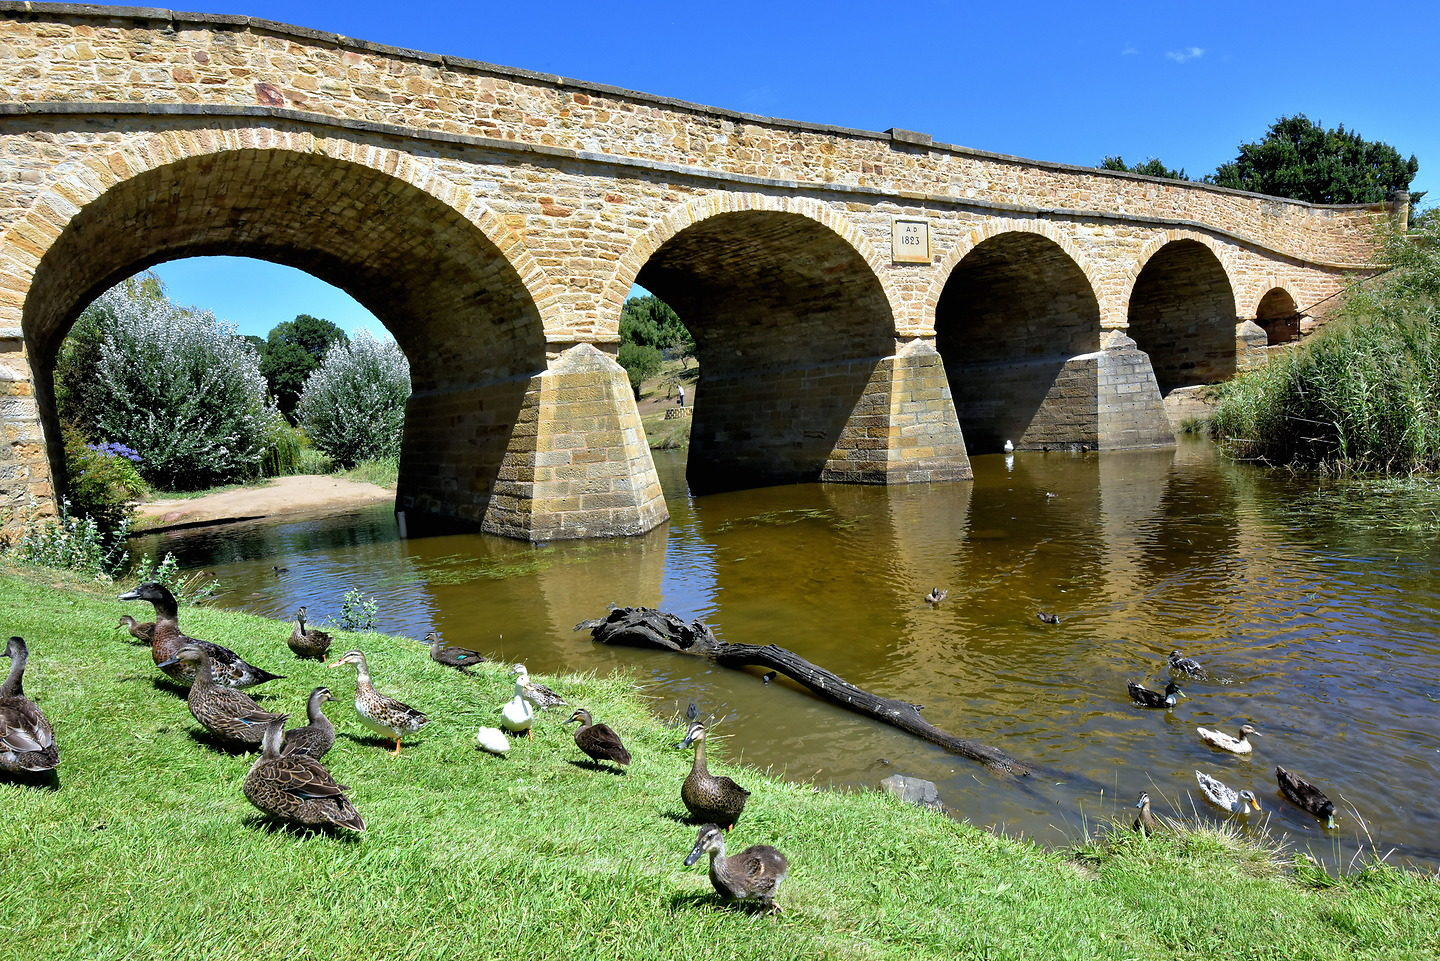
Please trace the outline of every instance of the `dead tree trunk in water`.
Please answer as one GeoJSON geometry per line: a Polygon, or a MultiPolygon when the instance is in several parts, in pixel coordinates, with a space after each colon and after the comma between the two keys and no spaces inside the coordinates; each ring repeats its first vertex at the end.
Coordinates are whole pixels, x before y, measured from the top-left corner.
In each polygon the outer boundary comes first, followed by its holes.
{"type": "Polygon", "coordinates": [[[921,719],[918,705],[872,694],[780,646],[721,643],[706,626],[697,621],[686,622],[670,614],[646,608],[615,608],[603,619],[580,622],[574,630],[590,630],[595,641],[606,644],[654,648],[707,657],[720,665],[733,668],[756,666],[778,671],[826,699],[920,737],[953,753],[975,760],[992,769],[1012,775],[1029,775],[1028,766],[996,748],[949,734],[921,719]]]}

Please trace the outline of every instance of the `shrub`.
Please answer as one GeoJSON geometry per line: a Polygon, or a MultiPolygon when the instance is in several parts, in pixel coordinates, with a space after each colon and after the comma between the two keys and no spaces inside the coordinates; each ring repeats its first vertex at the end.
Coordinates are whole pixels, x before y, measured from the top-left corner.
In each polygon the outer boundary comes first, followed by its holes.
{"type": "Polygon", "coordinates": [[[157,562],[152,558],[148,564],[138,565],[129,577],[139,583],[158,582],[167,587],[181,605],[197,604],[208,600],[220,592],[220,582],[214,575],[204,571],[180,572],[178,559],[172,552],[168,552],[157,562]]]}
{"type": "Polygon", "coordinates": [[[301,437],[277,411],[263,433],[260,463],[261,475],[267,477],[285,476],[301,473],[300,467],[304,451],[301,437]]]}
{"type": "Polygon", "coordinates": [[[315,445],[342,467],[351,467],[360,461],[399,457],[406,399],[410,391],[409,365],[401,349],[392,342],[381,342],[363,331],[350,342],[332,345],[320,367],[309,376],[296,408],[297,418],[315,445]]]}
{"type": "Polygon", "coordinates": [[[89,309],[103,332],[90,402],[96,422],[88,426],[95,435],[113,439],[143,453],[142,476],[154,485],[173,490],[195,489],[231,481],[258,473],[264,434],[276,415],[266,402],[266,389],[253,348],[210,313],[179,308],[162,297],[139,299],[128,296],[123,285],[102,295],[89,309]]]}
{"type": "Polygon", "coordinates": [[[112,532],[133,518],[134,503],[149,492],[136,467],[143,459],[131,448],[120,443],[87,444],[79,433],[72,429],[63,429],[63,435],[70,511],[78,517],[93,519],[101,531],[112,532]]]}
{"type": "Polygon", "coordinates": [[[655,347],[631,343],[622,343],[618,351],[617,360],[626,372],[635,397],[638,401],[643,383],[657,372],[661,365],[661,353],[655,347]]]}
{"type": "Polygon", "coordinates": [[[330,626],[347,631],[367,631],[373,629],[378,611],[378,602],[356,588],[352,588],[343,596],[341,613],[337,619],[329,621],[330,626]]]}
{"type": "Polygon", "coordinates": [[[335,466],[333,460],[326,454],[313,448],[303,448],[300,453],[296,468],[295,473],[305,475],[320,475],[332,473],[335,466]]]}
{"type": "Polygon", "coordinates": [[[398,482],[398,458],[395,457],[361,461],[344,474],[349,480],[394,488],[398,482]]]}
{"type": "Polygon", "coordinates": [[[59,502],[57,518],[35,521],[27,525],[14,545],[14,558],[23,563],[46,567],[73,570],[100,580],[109,581],[123,573],[130,563],[127,542],[129,531],[129,517],[121,518],[114,530],[106,531],[92,518],[75,516],[68,500],[62,498],[59,502]]]}

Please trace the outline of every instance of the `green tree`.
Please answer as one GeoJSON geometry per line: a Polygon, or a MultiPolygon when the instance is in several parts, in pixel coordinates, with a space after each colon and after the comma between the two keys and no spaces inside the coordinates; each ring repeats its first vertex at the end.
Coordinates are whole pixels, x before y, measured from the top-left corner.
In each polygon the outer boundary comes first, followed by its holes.
{"type": "Polygon", "coordinates": [[[650,345],[622,341],[618,351],[617,360],[626,371],[636,400],[640,400],[640,392],[643,382],[658,372],[661,364],[661,355],[658,349],[650,345]]]}
{"type": "MultiPolygon", "coordinates": [[[[1404,160],[1395,148],[1382,142],[1365,140],[1361,135],[1342,126],[1328,130],[1301,114],[1278,118],[1261,141],[1241,144],[1236,160],[1223,164],[1205,181],[1225,187],[1324,204],[1376,203],[1387,200],[1396,191],[1408,189],[1420,166],[1414,155],[1404,160]]],[[[1411,204],[1418,202],[1423,192],[1410,194],[1411,204]]]]}
{"type": "Polygon", "coordinates": [[[333,344],[319,367],[307,378],[296,409],[298,419],[316,446],[342,467],[351,467],[360,461],[399,457],[406,403],[411,389],[408,360],[396,343],[378,341],[364,330],[354,339],[333,344]]]}
{"type": "Polygon", "coordinates": [[[277,325],[268,334],[264,348],[260,350],[260,369],[280,409],[287,417],[292,416],[306,380],[320,365],[332,346],[349,341],[345,332],[332,322],[301,313],[295,319],[277,325]]]}
{"type": "Polygon", "coordinates": [[[1120,155],[1106,156],[1099,165],[1101,169],[1129,172],[1153,177],[1180,180],[1188,180],[1183,168],[1176,170],[1169,168],[1156,158],[1150,157],[1143,163],[1128,166],[1120,155]]]}
{"type": "Polygon", "coordinates": [[[631,297],[624,303],[620,324],[621,342],[653,347],[662,350],[677,350],[684,356],[692,356],[694,351],[694,341],[690,332],[675,312],[663,301],[651,294],[641,297],[631,297]]]}
{"type": "MultiPolygon", "coordinates": [[[[54,375],[56,403],[59,417],[87,440],[100,440],[97,425],[102,410],[101,383],[98,373],[106,326],[114,320],[116,298],[101,297],[81,313],[63,342],[57,356],[54,375]]],[[[163,283],[153,272],[147,271],[128,278],[117,286],[117,297],[127,301],[152,304],[166,300],[163,283]]]]}

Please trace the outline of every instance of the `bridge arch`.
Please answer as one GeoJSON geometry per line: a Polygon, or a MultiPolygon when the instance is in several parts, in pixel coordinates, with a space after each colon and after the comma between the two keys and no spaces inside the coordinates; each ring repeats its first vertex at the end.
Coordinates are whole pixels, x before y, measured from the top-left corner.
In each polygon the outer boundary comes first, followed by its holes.
{"type": "Polygon", "coordinates": [[[639,283],[675,309],[694,336],[699,363],[687,471],[691,488],[700,492],[822,478],[845,454],[852,420],[879,365],[896,352],[896,300],[876,251],[854,226],[821,203],[757,194],[714,194],[671,210],[620,262],[606,297],[617,332],[621,305],[632,283],[639,283]]]}
{"type": "Polygon", "coordinates": [[[1266,333],[1267,345],[1278,345],[1292,342],[1300,338],[1300,316],[1295,298],[1284,288],[1278,286],[1269,290],[1260,300],[1256,309],[1256,322],[1266,333]]]}
{"type": "Polygon", "coordinates": [[[55,353],[76,316],[94,297],[126,276],[168,260],[212,254],[251,256],[302,269],[349,292],[384,322],[410,360],[414,391],[407,412],[398,497],[406,508],[483,521],[525,389],[525,379],[546,367],[543,275],[504,227],[475,200],[402,153],[271,129],[234,129],[154,135],[143,144],[86,160],[41,198],[0,243],[8,263],[0,264],[24,289],[21,321],[53,478],[64,478],[52,382],[55,353]]]}
{"type": "Polygon", "coordinates": [[[947,256],[935,302],[936,347],[944,361],[961,426],[971,451],[998,451],[1007,440],[1022,448],[1096,446],[1098,425],[1095,354],[1100,350],[1100,307],[1091,274],[1072,243],[1045,224],[1008,225],[1002,222],[978,229],[947,256]]]}
{"type": "Polygon", "coordinates": [[[1238,317],[1234,278],[1238,276],[1228,251],[1202,232],[1173,230],[1152,239],[1141,251],[1133,268],[1127,303],[1128,334],[1150,358],[1162,396],[1177,388],[1218,382],[1233,376],[1237,368],[1236,328],[1238,317]]]}

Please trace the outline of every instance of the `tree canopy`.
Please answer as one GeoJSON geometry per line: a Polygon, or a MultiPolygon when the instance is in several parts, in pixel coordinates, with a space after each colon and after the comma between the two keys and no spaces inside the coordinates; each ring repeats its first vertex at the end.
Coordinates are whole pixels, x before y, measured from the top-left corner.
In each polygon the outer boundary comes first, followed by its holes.
{"type": "MultiPolygon", "coordinates": [[[[1392,145],[1367,140],[1356,132],[1340,126],[1329,130],[1299,114],[1278,119],[1260,141],[1241,144],[1236,160],[1221,165],[1206,181],[1215,185],[1317,203],[1336,204],[1376,203],[1389,199],[1394,191],[1407,190],[1420,167],[1414,155],[1405,160],[1392,145]]],[[[1412,204],[1423,194],[1410,194],[1412,204]]]]}
{"type": "Polygon", "coordinates": [[[318,368],[332,346],[349,341],[345,332],[332,322],[301,313],[293,320],[278,324],[269,332],[264,347],[260,349],[260,369],[281,411],[288,416],[292,415],[306,380],[312,372],[318,368]]]}
{"type": "Polygon", "coordinates": [[[687,356],[693,354],[694,346],[693,337],[686,326],[669,306],[652,294],[641,297],[631,297],[624,303],[620,324],[621,341],[663,350],[669,349],[676,350],[687,356]]]}
{"type": "Polygon", "coordinates": [[[1152,157],[1141,163],[1128,166],[1120,155],[1106,156],[1100,165],[1101,169],[1124,171],[1148,176],[1180,180],[1188,180],[1183,168],[1176,170],[1169,168],[1158,159],[1152,157]]]}

